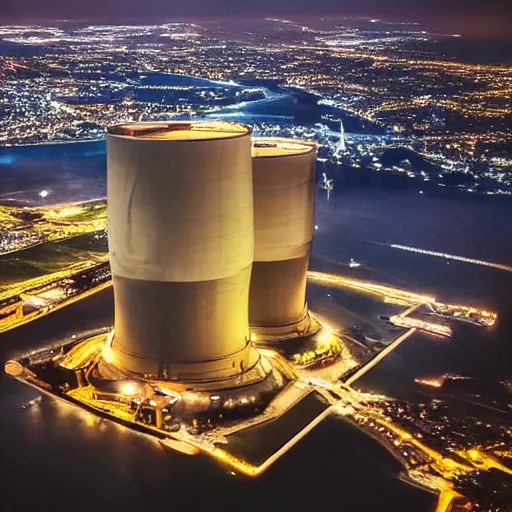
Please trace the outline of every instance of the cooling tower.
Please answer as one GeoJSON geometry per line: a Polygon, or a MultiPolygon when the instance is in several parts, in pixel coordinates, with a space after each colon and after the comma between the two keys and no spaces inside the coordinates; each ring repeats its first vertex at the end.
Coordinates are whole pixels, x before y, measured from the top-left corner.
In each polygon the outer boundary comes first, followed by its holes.
{"type": "Polygon", "coordinates": [[[254,242],[250,128],[241,124],[220,123],[137,123],[110,127],[107,138],[109,251],[113,278],[115,309],[114,335],[103,356],[107,362],[123,371],[185,381],[215,381],[241,374],[258,364],[259,356],[249,343],[248,322],[248,299],[254,242]]]}
{"type": "Polygon", "coordinates": [[[254,219],[255,241],[254,262],[250,288],[249,317],[251,331],[257,335],[257,339],[268,339],[307,334],[311,327],[305,296],[308,266],[314,232],[315,176],[316,146],[312,143],[281,139],[255,139],[252,146],[253,164],[254,219]]]}

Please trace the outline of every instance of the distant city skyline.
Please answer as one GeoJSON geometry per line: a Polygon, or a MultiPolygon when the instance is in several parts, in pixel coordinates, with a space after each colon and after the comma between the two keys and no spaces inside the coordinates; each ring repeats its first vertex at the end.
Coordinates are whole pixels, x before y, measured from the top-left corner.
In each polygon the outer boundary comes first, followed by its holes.
{"type": "Polygon", "coordinates": [[[64,3],[59,0],[48,0],[44,3],[37,0],[8,0],[0,5],[0,24],[17,23],[35,23],[39,21],[58,20],[122,23],[155,23],[173,20],[177,18],[236,17],[245,16],[249,17],[288,16],[292,18],[307,15],[335,15],[381,17],[388,20],[418,21],[424,23],[426,27],[438,30],[457,31],[469,36],[490,37],[511,37],[509,27],[512,20],[512,3],[507,0],[489,0],[485,2],[478,0],[453,0],[448,2],[441,0],[433,0],[429,2],[413,2],[409,0],[389,0],[385,2],[374,0],[320,0],[313,2],[308,0],[284,1],[262,0],[256,3],[248,3],[225,0],[221,2],[211,2],[207,0],[191,0],[187,2],[171,3],[161,0],[148,0],[143,3],[123,0],[92,0],[85,2],[81,0],[69,0],[64,3]]]}

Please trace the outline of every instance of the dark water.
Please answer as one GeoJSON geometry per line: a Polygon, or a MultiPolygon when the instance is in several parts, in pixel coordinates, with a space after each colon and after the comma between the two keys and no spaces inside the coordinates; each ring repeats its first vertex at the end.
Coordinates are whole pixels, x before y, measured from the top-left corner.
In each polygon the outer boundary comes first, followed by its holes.
{"type": "MultiPolygon", "coordinates": [[[[0,497],[7,510],[27,510],[33,507],[50,507],[54,510],[140,510],[178,507],[185,510],[223,509],[276,510],[337,509],[351,511],[386,510],[401,512],[434,510],[435,497],[399,480],[400,465],[374,441],[340,420],[327,420],[259,479],[253,480],[230,474],[205,457],[188,458],[162,449],[158,444],[126,429],[46,397],[40,404],[23,410],[22,406],[39,393],[1,374],[0,383],[0,497]]],[[[509,372],[511,331],[509,295],[512,288],[512,273],[395,250],[385,244],[398,243],[512,265],[512,236],[509,221],[512,205],[489,197],[478,201],[468,197],[450,200],[411,192],[397,193],[360,189],[336,189],[331,202],[319,195],[317,210],[318,229],[314,250],[313,264],[333,271],[352,257],[361,262],[381,281],[433,293],[443,299],[485,304],[497,309],[504,320],[494,334],[486,339],[464,331],[450,343],[420,335],[405,344],[359,382],[363,387],[396,396],[414,393],[413,377],[448,371],[496,373],[500,378],[509,372]]],[[[111,324],[113,313],[111,289],[16,330],[0,335],[0,362],[10,359],[52,340],[58,340],[75,332],[111,324]]],[[[54,173],[37,177],[40,181],[54,179],[65,165],[61,191],[63,197],[69,192],[76,176],[90,178],[95,187],[104,187],[99,142],[67,148],[56,161],[54,146],[40,147],[49,154],[38,163],[54,173]]],[[[0,177],[21,165],[28,152],[15,150],[4,152],[15,160],[0,170],[0,177]]],[[[311,307],[321,306],[329,290],[321,291],[312,296],[311,307]]],[[[23,176],[19,176],[19,190],[24,190],[23,176]]],[[[80,193],[91,194],[86,184],[80,193]]]]}
{"type": "Polygon", "coordinates": [[[390,243],[512,266],[512,227],[508,220],[512,212],[512,200],[487,196],[460,195],[453,197],[441,197],[409,191],[397,192],[358,187],[353,189],[337,189],[328,203],[322,195],[317,203],[317,226],[314,254],[347,262],[352,258],[373,269],[382,280],[430,293],[444,300],[482,303],[494,307],[506,306],[511,273],[488,267],[393,249],[390,243]]]}
{"type": "Polygon", "coordinates": [[[81,201],[106,196],[106,173],[105,140],[85,142],[45,144],[29,146],[0,148],[0,201],[14,200],[31,204],[51,204],[69,201],[81,201]],[[46,189],[49,193],[45,199],[40,198],[39,192],[46,189]]]}
{"type": "MultiPolygon", "coordinates": [[[[389,243],[411,246],[512,266],[512,229],[507,220],[512,212],[512,202],[490,197],[459,196],[451,198],[423,196],[413,192],[393,193],[359,189],[337,190],[329,203],[322,196],[317,204],[317,234],[315,240],[313,264],[317,269],[353,275],[362,279],[371,274],[371,279],[413,291],[429,293],[444,302],[487,306],[497,311],[499,320],[491,331],[461,323],[456,326],[453,338],[449,341],[424,334],[415,334],[359,381],[357,387],[399,398],[420,399],[414,378],[438,376],[447,373],[471,376],[486,382],[497,382],[512,378],[512,304],[510,300],[512,285],[512,273],[488,267],[393,249],[389,243]],[[364,265],[365,271],[344,269],[335,261],[348,262],[351,257],[364,265]]],[[[325,290],[324,295],[330,294],[329,300],[346,305],[346,297],[337,298],[337,290],[325,290]]]]}
{"type": "Polygon", "coordinates": [[[339,421],[328,421],[317,429],[302,443],[259,479],[253,480],[228,474],[206,458],[189,458],[162,450],[153,442],[108,422],[97,423],[94,418],[77,412],[69,406],[47,401],[23,414],[17,408],[18,399],[27,399],[33,395],[28,389],[2,383],[2,435],[6,442],[2,449],[2,470],[1,489],[3,502],[13,503],[14,507],[5,510],[22,510],[42,506],[58,510],[146,510],[154,508],[176,508],[184,510],[201,510],[214,507],[230,510],[258,510],[267,505],[273,510],[305,509],[325,509],[336,502],[341,509],[366,511],[381,506],[389,510],[428,510],[433,498],[396,480],[393,475],[400,468],[378,445],[339,421]]]}

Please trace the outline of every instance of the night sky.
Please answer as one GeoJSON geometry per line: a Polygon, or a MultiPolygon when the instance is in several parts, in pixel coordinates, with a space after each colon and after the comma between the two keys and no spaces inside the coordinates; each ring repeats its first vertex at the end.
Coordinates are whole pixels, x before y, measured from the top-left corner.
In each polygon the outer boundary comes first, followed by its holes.
{"type": "Polygon", "coordinates": [[[512,26],[512,0],[254,0],[250,1],[242,0],[0,0],[0,21],[30,21],[40,19],[62,19],[115,22],[161,22],[183,17],[266,16],[272,15],[341,14],[361,16],[381,16],[393,19],[434,20],[440,27],[453,25],[455,29],[459,26],[475,33],[512,32],[507,26],[512,26]]]}
{"type": "Polygon", "coordinates": [[[0,0],[0,13],[4,16],[17,16],[55,18],[90,18],[154,16],[214,16],[256,14],[262,15],[284,13],[288,14],[299,13],[350,13],[362,15],[451,15],[485,15],[512,14],[512,0],[253,0],[249,2],[242,0],[64,0],[0,0]]]}

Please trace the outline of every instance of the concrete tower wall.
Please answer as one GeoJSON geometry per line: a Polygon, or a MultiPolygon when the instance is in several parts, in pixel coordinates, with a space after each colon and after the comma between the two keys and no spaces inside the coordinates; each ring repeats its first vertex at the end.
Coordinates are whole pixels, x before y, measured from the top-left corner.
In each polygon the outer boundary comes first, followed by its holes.
{"type": "Polygon", "coordinates": [[[240,372],[248,363],[248,298],[253,252],[253,218],[250,129],[241,125],[216,123],[208,130],[204,124],[180,125],[166,124],[170,129],[147,129],[148,124],[141,124],[145,131],[126,131],[118,127],[111,130],[107,138],[108,170],[108,217],[110,258],[113,277],[115,304],[115,335],[112,342],[113,365],[137,373],[168,374],[177,378],[221,378],[240,372]]]}
{"type": "Polygon", "coordinates": [[[282,334],[296,330],[297,324],[307,316],[305,297],[307,271],[314,231],[315,185],[315,169],[316,153],[314,144],[291,140],[255,139],[253,146],[253,178],[255,246],[253,271],[250,290],[249,315],[251,328],[279,328],[282,334]]]}

